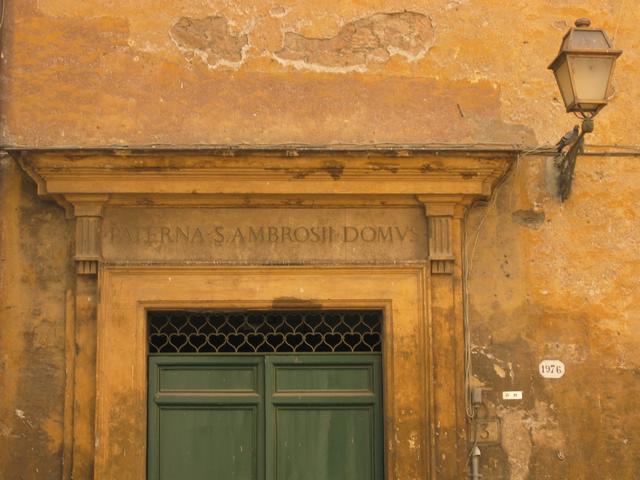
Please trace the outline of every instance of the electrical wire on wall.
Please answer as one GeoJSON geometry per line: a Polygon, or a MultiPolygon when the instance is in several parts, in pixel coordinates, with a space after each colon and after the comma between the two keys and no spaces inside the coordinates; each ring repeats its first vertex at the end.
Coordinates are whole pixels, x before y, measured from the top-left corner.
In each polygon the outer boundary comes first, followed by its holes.
{"type": "Polygon", "coordinates": [[[489,214],[493,212],[496,206],[498,197],[507,181],[512,175],[517,176],[520,168],[522,157],[538,153],[546,147],[539,147],[524,151],[518,155],[506,174],[501,179],[494,189],[489,199],[475,202],[466,210],[463,220],[463,227],[462,238],[463,242],[462,249],[463,276],[462,281],[463,305],[464,351],[465,362],[464,366],[465,410],[471,431],[471,443],[467,457],[467,466],[473,460],[471,478],[480,478],[479,471],[479,463],[480,451],[478,447],[478,433],[477,416],[480,405],[475,403],[472,398],[472,378],[473,374],[472,361],[473,353],[469,309],[469,281],[473,268],[473,263],[477,246],[484,226],[489,214]],[[469,231],[469,216],[473,208],[484,204],[486,208],[473,234],[471,247],[470,242],[469,231]]]}
{"type": "Polygon", "coordinates": [[[463,276],[462,281],[463,305],[464,353],[465,361],[464,366],[465,410],[471,432],[471,442],[466,461],[467,466],[471,463],[470,478],[479,479],[479,464],[480,450],[478,446],[478,435],[477,414],[480,406],[473,402],[472,395],[472,357],[473,353],[472,344],[469,311],[469,280],[477,244],[485,222],[490,212],[495,205],[501,188],[510,176],[512,171],[517,173],[520,157],[519,155],[513,164],[494,189],[492,195],[488,201],[476,202],[466,209],[463,220],[462,247],[463,276]],[[486,209],[475,231],[472,246],[469,252],[468,224],[471,210],[482,202],[486,205],[486,209]]]}
{"type": "MultiPolygon", "coordinates": [[[[480,405],[475,405],[472,399],[472,385],[473,367],[472,358],[473,352],[471,334],[471,328],[469,300],[469,281],[473,268],[476,249],[487,218],[495,209],[498,197],[507,181],[512,175],[517,176],[520,170],[521,160],[526,156],[538,154],[546,149],[546,147],[535,147],[521,152],[506,173],[495,187],[489,199],[475,202],[466,210],[463,221],[463,230],[462,234],[463,240],[462,250],[463,276],[462,280],[463,300],[463,322],[465,347],[464,383],[465,387],[465,410],[471,429],[471,443],[467,459],[467,465],[475,458],[475,467],[478,468],[478,458],[480,454],[478,447],[477,429],[477,415],[480,405]],[[486,208],[471,238],[469,234],[469,216],[473,208],[484,204],[486,208]]],[[[475,474],[477,479],[478,472],[476,470],[475,474]]]]}
{"type": "Polygon", "coordinates": [[[476,249],[484,225],[489,214],[493,211],[502,188],[511,175],[517,175],[523,157],[537,154],[547,147],[538,147],[521,152],[493,190],[491,197],[487,200],[476,201],[466,210],[463,221],[463,243],[462,247],[463,277],[462,281],[463,297],[463,315],[465,346],[465,376],[466,402],[466,414],[469,419],[474,419],[474,411],[471,400],[472,355],[471,340],[471,333],[469,313],[469,279],[472,272],[476,249]],[[473,235],[473,242],[469,251],[468,223],[470,214],[474,207],[480,206],[482,204],[486,205],[486,209],[478,224],[473,235]]]}
{"type": "Polygon", "coordinates": [[[466,395],[466,412],[467,416],[470,420],[475,417],[474,410],[471,400],[472,356],[471,337],[471,332],[469,314],[469,280],[473,267],[473,262],[479,238],[486,220],[496,203],[501,188],[510,176],[512,172],[517,172],[520,161],[520,154],[508,171],[494,188],[492,195],[489,199],[475,202],[466,210],[463,221],[463,244],[462,248],[463,260],[463,280],[462,284],[463,292],[463,320],[465,344],[465,363],[464,376],[466,395]],[[473,239],[473,243],[469,252],[468,226],[470,211],[481,204],[486,204],[486,209],[474,233],[473,239]]]}

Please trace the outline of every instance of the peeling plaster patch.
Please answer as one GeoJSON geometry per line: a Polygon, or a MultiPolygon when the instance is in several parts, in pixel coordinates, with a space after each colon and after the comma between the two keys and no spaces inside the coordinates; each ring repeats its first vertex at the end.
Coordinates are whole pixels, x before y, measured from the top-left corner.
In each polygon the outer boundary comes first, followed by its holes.
{"type": "Polygon", "coordinates": [[[24,411],[16,408],[15,412],[16,416],[21,420],[28,426],[33,429],[33,425],[32,423],[26,416],[24,411]]]}
{"type": "Polygon", "coordinates": [[[482,355],[488,359],[493,362],[493,368],[497,375],[501,378],[506,378],[507,373],[512,382],[515,380],[515,373],[513,367],[513,363],[511,362],[501,360],[491,353],[487,352],[484,348],[477,345],[472,345],[472,353],[475,355],[482,355]]]}
{"type": "Polygon", "coordinates": [[[170,37],[176,45],[189,61],[195,57],[199,57],[209,68],[213,69],[224,66],[238,69],[245,61],[249,47],[248,35],[244,32],[235,33],[230,28],[230,23],[226,18],[219,16],[209,16],[204,18],[196,18],[182,17],[173,25],[170,31],[170,37]]]}
{"type": "Polygon", "coordinates": [[[530,435],[523,423],[526,413],[525,411],[514,409],[504,409],[500,408],[498,414],[502,421],[502,446],[507,454],[511,470],[511,480],[525,480],[529,471],[529,465],[532,449],[532,443],[530,435]]]}
{"type": "Polygon", "coordinates": [[[289,12],[289,10],[282,6],[277,5],[271,8],[269,12],[270,16],[276,18],[281,18],[286,16],[289,12]]]}
{"type": "Polygon", "coordinates": [[[11,428],[5,425],[0,423],[0,436],[3,437],[8,438],[13,435],[12,434],[11,428]]]}
{"type": "Polygon", "coordinates": [[[472,353],[485,356],[487,359],[504,364],[506,363],[491,353],[486,351],[486,349],[482,346],[476,345],[472,345],[472,353]]]}
{"type": "Polygon", "coordinates": [[[160,52],[161,48],[160,46],[150,42],[146,41],[139,43],[132,39],[127,40],[128,47],[138,52],[147,53],[156,53],[160,52]]]}
{"type": "Polygon", "coordinates": [[[367,71],[369,63],[384,63],[395,55],[403,56],[410,62],[415,62],[424,57],[434,43],[434,28],[431,18],[423,14],[412,12],[400,12],[396,13],[380,13],[345,24],[335,36],[328,38],[309,38],[294,32],[285,33],[283,48],[272,56],[281,64],[297,68],[323,72],[345,73],[367,71]]]}
{"type": "Polygon", "coordinates": [[[587,348],[583,345],[562,343],[545,343],[544,348],[545,356],[549,357],[553,357],[564,360],[565,362],[569,361],[572,363],[582,364],[587,360],[588,356],[587,348]]]}
{"type": "Polygon", "coordinates": [[[445,10],[449,10],[456,9],[466,3],[468,3],[468,0],[450,0],[445,6],[445,10]]]}
{"type": "Polygon", "coordinates": [[[499,377],[504,379],[505,377],[506,379],[506,372],[503,368],[496,364],[493,365],[494,370],[499,377]]]}
{"type": "Polygon", "coordinates": [[[529,465],[534,444],[537,447],[545,447],[555,450],[559,458],[563,457],[566,444],[564,436],[555,418],[550,406],[540,401],[536,401],[534,409],[530,410],[525,410],[514,408],[499,407],[497,412],[502,421],[502,446],[508,456],[511,469],[511,480],[527,480],[529,472],[529,465]]]}
{"type": "Polygon", "coordinates": [[[410,434],[409,441],[409,448],[412,450],[416,450],[418,447],[418,435],[415,431],[410,434]]]}

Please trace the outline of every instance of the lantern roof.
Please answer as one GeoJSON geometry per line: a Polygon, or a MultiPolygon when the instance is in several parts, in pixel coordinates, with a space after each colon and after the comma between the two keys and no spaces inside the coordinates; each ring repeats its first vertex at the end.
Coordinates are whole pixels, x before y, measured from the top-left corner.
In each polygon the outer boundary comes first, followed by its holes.
{"type": "Polygon", "coordinates": [[[577,53],[615,56],[617,58],[622,52],[622,50],[615,50],[609,38],[604,30],[590,27],[591,23],[589,19],[581,18],[575,21],[575,27],[572,27],[564,36],[559,53],[549,66],[549,69],[555,69],[556,65],[565,54],[577,53]]]}

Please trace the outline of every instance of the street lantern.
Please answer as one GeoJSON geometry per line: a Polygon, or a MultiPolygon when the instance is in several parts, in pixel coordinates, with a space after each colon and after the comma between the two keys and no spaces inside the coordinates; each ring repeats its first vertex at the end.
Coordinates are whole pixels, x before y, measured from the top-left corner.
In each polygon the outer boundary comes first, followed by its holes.
{"type": "Polygon", "coordinates": [[[616,59],[622,54],[622,50],[615,50],[604,30],[591,28],[590,19],[581,18],[575,21],[575,28],[571,28],[564,36],[559,53],[549,67],[553,71],[566,107],[566,112],[572,112],[583,119],[581,126],[576,125],[573,129],[565,134],[556,145],[557,152],[555,163],[559,171],[557,180],[559,197],[563,201],[567,200],[571,192],[577,156],[584,152],[584,136],[594,130],[593,117],[608,103],[610,84],[616,59]]]}
{"type": "Polygon", "coordinates": [[[559,53],[549,67],[553,71],[566,107],[566,112],[573,112],[583,118],[592,118],[607,104],[611,79],[616,59],[621,55],[622,51],[613,49],[607,34],[601,29],[590,28],[591,23],[589,19],[582,18],[575,21],[575,28],[571,28],[564,36],[559,53]]]}

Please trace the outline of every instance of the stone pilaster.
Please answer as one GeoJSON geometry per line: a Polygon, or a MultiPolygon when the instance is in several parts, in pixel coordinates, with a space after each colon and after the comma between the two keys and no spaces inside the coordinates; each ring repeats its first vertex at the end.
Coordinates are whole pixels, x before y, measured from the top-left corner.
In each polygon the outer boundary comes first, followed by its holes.
{"type": "Polygon", "coordinates": [[[431,307],[431,322],[432,354],[434,359],[433,370],[433,409],[438,422],[434,427],[434,455],[437,459],[434,474],[435,478],[465,478],[466,433],[464,367],[464,333],[462,277],[463,273],[462,254],[462,220],[468,201],[464,196],[418,196],[419,201],[424,205],[428,228],[430,272],[429,300],[431,307]]]}
{"type": "Polygon", "coordinates": [[[67,196],[66,199],[73,204],[76,224],[76,230],[75,234],[76,246],[75,256],[76,266],[76,270],[79,275],[98,275],[98,267],[102,259],[101,252],[101,230],[103,205],[107,198],[107,196],[95,195],[93,196],[67,196]]]}
{"type": "Polygon", "coordinates": [[[73,377],[68,383],[74,391],[66,393],[73,400],[68,412],[73,416],[65,424],[72,429],[73,442],[66,446],[65,458],[69,464],[64,468],[68,479],[93,479],[93,471],[95,446],[96,358],[96,334],[98,295],[98,276],[100,264],[102,260],[101,247],[101,230],[103,206],[108,199],[108,195],[93,195],[66,195],[64,200],[72,206],[76,224],[75,238],[76,242],[75,258],[77,275],[75,285],[75,296],[72,300],[74,325],[67,335],[72,336],[74,347],[68,352],[67,364],[74,366],[68,374],[73,377]]]}

